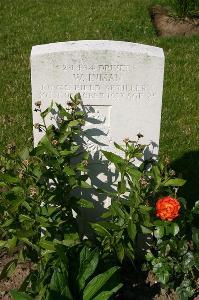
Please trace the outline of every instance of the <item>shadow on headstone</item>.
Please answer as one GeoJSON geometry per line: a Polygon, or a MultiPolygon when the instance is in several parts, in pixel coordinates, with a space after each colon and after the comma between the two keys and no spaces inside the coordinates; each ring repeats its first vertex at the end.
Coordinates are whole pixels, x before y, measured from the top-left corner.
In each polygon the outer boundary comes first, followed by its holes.
{"type": "Polygon", "coordinates": [[[180,158],[175,160],[171,163],[171,167],[179,174],[181,174],[183,179],[187,180],[186,184],[182,187],[180,188],[179,192],[179,196],[186,198],[188,206],[193,206],[194,203],[198,200],[199,200],[199,151],[191,151],[186,153],[180,158]]]}
{"type": "Polygon", "coordinates": [[[109,141],[107,137],[109,129],[104,126],[104,119],[99,117],[98,112],[96,113],[95,109],[90,106],[89,105],[89,109],[82,107],[86,114],[86,124],[83,129],[82,135],[77,138],[77,143],[83,147],[80,152],[85,149],[90,153],[88,164],[88,174],[89,178],[88,182],[94,189],[84,189],[81,193],[81,198],[90,200],[94,204],[94,209],[90,209],[82,208],[82,215],[79,219],[80,228],[83,233],[88,235],[90,230],[87,227],[88,222],[96,222],[100,220],[100,217],[105,210],[106,207],[110,205],[110,200],[105,193],[99,192],[96,190],[99,189],[104,190],[109,192],[113,192],[117,189],[117,185],[118,173],[105,159],[101,151],[103,149],[107,149],[109,146],[109,141]],[[92,117],[90,116],[92,111],[92,117]]]}
{"type": "MultiPolygon", "coordinates": [[[[98,189],[106,191],[112,193],[117,190],[117,185],[119,178],[119,174],[114,165],[106,160],[102,153],[100,149],[105,149],[110,146],[105,138],[106,134],[99,126],[103,125],[103,121],[99,121],[97,117],[93,115],[91,120],[89,117],[89,122],[93,127],[89,128],[87,124],[82,131],[81,136],[78,136],[77,140],[78,144],[82,146],[81,152],[85,149],[90,152],[90,157],[88,163],[88,174],[89,178],[88,182],[93,188],[94,190],[88,189],[81,191],[81,198],[90,200],[94,204],[94,209],[90,209],[82,208],[82,216],[77,218],[80,225],[80,231],[88,236],[91,231],[87,228],[88,222],[95,222],[100,221],[100,217],[107,207],[111,204],[111,200],[106,193],[98,192],[98,189]],[[102,143],[101,141],[105,141],[102,143]]],[[[153,153],[158,145],[154,142],[151,141],[150,145],[146,146],[144,153],[144,157],[138,160],[138,158],[135,163],[137,166],[145,160],[153,159],[157,159],[157,155],[153,153]]],[[[145,249],[143,245],[147,242],[145,238],[142,246],[145,254],[145,249]]],[[[123,152],[118,153],[115,148],[114,152],[122,156],[123,152]]],[[[88,115],[86,115],[86,122],[88,122],[88,115]]],[[[128,195],[125,196],[128,198],[128,195]]]]}

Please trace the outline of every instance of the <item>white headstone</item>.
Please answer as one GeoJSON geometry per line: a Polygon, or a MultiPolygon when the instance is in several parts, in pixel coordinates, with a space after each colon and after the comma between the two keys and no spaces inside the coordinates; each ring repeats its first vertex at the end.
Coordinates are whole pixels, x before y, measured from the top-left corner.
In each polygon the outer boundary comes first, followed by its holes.
{"type": "MultiPolygon", "coordinates": [[[[124,138],[135,139],[138,132],[144,135],[142,142],[147,144],[153,141],[153,149],[150,150],[156,155],[158,152],[163,84],[164,62],[164,54],[161,48],[127,42],[115,41],[91,40],[93,41],[85,41],[63,42],[51,44],[33,46],[31,54],[31,68],[32,96],[33,110],[35,107],[34,102],[39,101],[43,102],[41,108],[43,110],[50,105],[51,101],[61,103],[65,108],[71,95],[80,93],[87,115],[87,122],[85,128],[94,137],[91,139],[86,139],[87,147],[93,155],[100,149],[110,150],[114,150],[113,142],[121,143],[124,138]]],[[[42,134],[35,130],[34,135],[35,145],[40,139],[42,134]]],[[[40,123],[39,114],[33,112],[33,123],[40,123]]]]}
{"type": "MultiPolygon", "coordinates": [[[[33,46],[31,55],[32,104],[34,109],[34,102],[40,100],[42,103],[42,110],[49,106],[52,100],[65,106],[70,96],[80,92],[86,110],[90,116],[94,116],[100,120],[99,127],[104,129],[108,146],[112,146],[113,140],[120,143],[125,137],[134,138],[139,132],[144,135],[143,142],[147,143],[152,141],[158,145],[153,152],[158,153],[161,111],[164,63],[164,54],[161,48],[127,42],[111,41],[99,41],[87,41],[65,42],[43,45],[33,46]]],[[[40,135],[37,130],[34,133],[35,145],[39,141],[40,135]]],[[[40,121],[37,113],[33,113],[33,122],[36,123],[40,121]]],[[[93,143],[87,146],[93,151],[99,147],[93,143]]],[[[95,125],[88,122],[88,126],[93,127],[95,125]]]]}

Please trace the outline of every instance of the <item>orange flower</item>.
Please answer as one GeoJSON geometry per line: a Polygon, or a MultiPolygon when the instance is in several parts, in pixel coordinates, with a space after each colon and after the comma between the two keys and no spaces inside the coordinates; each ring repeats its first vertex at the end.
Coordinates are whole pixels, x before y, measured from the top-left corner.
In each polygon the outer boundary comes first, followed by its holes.
{"type": "Polygon", "coordinates": [[[169,196],[167,196],[160,199],[156,202],[156,216],[163,220],[166,220],[171,221],[177,217],[179,216],[180,204],[177,199],[173,198],[169,196]]]}

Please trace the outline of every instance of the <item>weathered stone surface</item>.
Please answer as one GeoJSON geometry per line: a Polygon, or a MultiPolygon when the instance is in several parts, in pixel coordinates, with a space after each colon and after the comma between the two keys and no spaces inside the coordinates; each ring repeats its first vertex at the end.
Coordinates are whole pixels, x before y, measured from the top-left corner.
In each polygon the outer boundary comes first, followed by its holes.
{"type": "MultiPolygon", "coordinates": [[[[35,46],[32,48],[31,59],[32,97],[33,102],[41,100],[43,109],[50,105],[52,100],[61,103],[65,106],[71,93],[73,95],[79,91],[91,121],[86,125],[89,127],[96,127],[105,131],[105,139],[104,143],[110,147],[114,141],[121,142],[125,137],[134,138],[139,131],[144,135],[144,142],[154,141],[158,146],[159,140],[163,80],[164,58],[163,51],[159,48],[126,42],[108,41],[78,41],[35,46]],[[97,119],[100,123],[94,125],[91,119],[93,117],[97,119]]],[[[94,151],[99,148],[97,144],[88,144],[88,148],[94,151]]],[[[34,133],[35,143],[37,143],[40,138],[38,131],[34,133]]],[[[34,113],[33,118],[34,123],[39,121],[37,118],[38,114],[34,113]]]]}

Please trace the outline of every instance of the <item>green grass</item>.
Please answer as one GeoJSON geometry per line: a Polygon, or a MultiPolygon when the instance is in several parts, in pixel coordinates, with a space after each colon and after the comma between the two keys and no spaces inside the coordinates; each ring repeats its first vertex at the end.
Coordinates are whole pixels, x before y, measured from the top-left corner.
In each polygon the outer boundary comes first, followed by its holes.
{"type": "Polygon", "coordinates": [[[197,0],[171,0],[171,4],[174,9],[176,14],[180,17],[188,17],[192,16],[194,17],[199,16],[199,1],[197,0]]]}
{"type": "Polygon", "coordinates": [[[155,33],[149,17],[148,8],[153,4],[169,3],[169,0],[61,0],[0,0],[0,125],[0,141],[1,147],[13,140],[21,147],[26,144],[28,139],[32,134],[31,96],[29,57],[32,45],[61,41],[85,39],[112,39],[142,43],[160,47],[164,49],[166,59],[163,102],[160,147],[160,156],[169,156],[175,162],[177,169],[181,170],[181,167],[184,163],[186,171],[190,173],[192,168],[196,168],[199,154],[199,106],[197,89],[198,81],[198,55],[199,37],[165,38],[158,38],[155,33]],[[188,156],[188,164],[182,159],[183,155],[188,156]]]}

